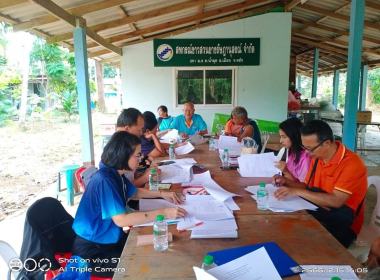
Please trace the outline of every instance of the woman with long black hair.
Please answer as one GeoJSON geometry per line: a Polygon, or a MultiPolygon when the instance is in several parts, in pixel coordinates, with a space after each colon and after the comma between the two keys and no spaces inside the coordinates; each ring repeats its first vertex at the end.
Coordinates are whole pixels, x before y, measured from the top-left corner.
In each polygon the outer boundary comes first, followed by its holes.
{"type": "MultiPolygon", "coordinates": [[[[302,147],[301,134],[301,130],[303,126],[302,122],[296,118],[291,118],[282,122],[279,127],[280,142],[284,148],[288,149],[288,156],[286,162],[282,161],[276,162],[275,166],[282,171],[285,180],[294,181],[305,182],[305,178],[309,169],[311,159],[306,152],[302,147]]],[[[278,176],[276,174],[273,178],[273,182],[275,185],[275,180],[278,176]]]]}

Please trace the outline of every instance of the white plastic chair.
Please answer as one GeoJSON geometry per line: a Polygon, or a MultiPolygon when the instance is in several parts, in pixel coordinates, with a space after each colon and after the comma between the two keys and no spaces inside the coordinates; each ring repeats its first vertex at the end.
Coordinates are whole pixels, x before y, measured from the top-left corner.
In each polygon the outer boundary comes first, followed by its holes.
{"type": "Polygon", "coordinates": [[[7,280],[11,280],[11,274],[13,275],[13,279],[16,279],[18,276],[20,272],[15,271],[11,271],[9,267],[9,263],[12,259],[17,258],[19,258],[18,254],[15,251],[12,247],[12,246],[7,243],[8,242],[2,241],[0,239],[0,259],[2,259],[4,261],[5,265],[8,269],[7,274],[7,280]]]}
{"type": "MultiPolygon", "coordinates": [[[[362,149],[366,149],[366,125],[359,125],[358,132],[357,130],[358,137],[359,142],[360,140],[360,148],[362,149]]],[[[362,154],[367,155],[367,151],[361,151],[362,154]]]]}
{"type": "Polygon", "coordinates": [[[264,153],[266,146],[270,137],[270,135],[268,134],[264,134],[266,135],[262,135],[261,138],[262,144],[262,148],[261,153],[264,153]]]}
{"type": "Polygon", "coordinates": [[[368,188],[372,185],[376,186],[377,196],[377,200],[376,205],[371,217],[370,224],[367,226],[363,226],[355,242],[354,241],[348,249],[352,255],[358,259],[358,261],[363,263],[367,258],[370,248],[373,242],[376,238],[380,236],[380,176],[369,176],[368,179],[368,188]]]}

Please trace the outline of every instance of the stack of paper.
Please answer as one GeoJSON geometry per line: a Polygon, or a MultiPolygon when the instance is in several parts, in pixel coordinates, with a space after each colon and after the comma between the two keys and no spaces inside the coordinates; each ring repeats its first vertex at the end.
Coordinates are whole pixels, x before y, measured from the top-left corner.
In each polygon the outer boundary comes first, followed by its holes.
{"type": "Polygon", "coordinates": [[[206,180],[211,179],[211,176],[209,171],[206,172],[198,174],[193,174],[192,179],[191,178],[190,182],[184,183],[182,183],[181,187],[194,186],[203,186],[203,184],[206,180]]]}
{"type": "Polygon", "coordinates": [[[245,255],[232,261],[217,267],[204,271],[196,267],[193,267],[196,275],[197,280],[210,280],[214,279],[223,280],[231,279],[238,280],[252,279],[269,280],[281,280],[281,278],[265,248],[263,247],[251,253],[245,255]]]}
{"type": "Polygon", "coordinates": [[[228,149],[229,153],[229,155],[238,156],[241,154],[241,142],[240,144],[237,140],[237,137],[224,136],[220,136],[218,143],[219,153],[220,151],[220,153],[224,151],[224,149],[228,149]]]}
{"type": "Polygon", "coordinates": [[[276,174],[280,173],[280,170],[274,167],[274,162],[278,160],[274,153],[265,153],[263,154],[254,154],[244,155],[238,158],[239,168],[238,170],[242,177],[271,177],[276,174]]]}
{"type": "Polygon", "coordinates": [[[173,164],[169,165],[166,165],[160,166],[161,174],[160,178],[163,184],[164,183],[179,183],[188,182],[191,180],[192,174],[192,164],[173,164]]]}
{"type": "Polygon", "coordinates": [[[164,162],[173,161],[175,165],[176,164],[181,165],[196,164],[197,162],[192,158],[181,158],[183,159],[165,160],[161,161],[164,162]]]}
{"type": "Polygon", "coordinates": [[[176,141],[179,135],[178,132],[178,130],[174,129],[173,129],[166,134],[160,138],[160,142],[163,143],[169,143],[170,140],[172,140],[176,141]]]}
{"type": "Polygon", "coordinates": [[[184,145],[177,148],[175,148],[175,151],[176,155],[184,155],[189,153],[194,150],[194,146],[189,142],[188,143],[184,145]]]}
{"type": "MultiPolygon", "coordinates": [[[[292,212],[302,210],[316,210],[318,207],[311,203],[299,197],[289,197],[284,200],[280,201],[274,198],[274,192],[280,188],[267,184],[266,187],[269,197],[268,196],[269,209],[275,212],[292,212]]],[[[245,189],[249,192],[253,194],[252,197],[253,199],[257,200],[257,191],[259,188],[259,186],[250,186],[245,189]]]]}

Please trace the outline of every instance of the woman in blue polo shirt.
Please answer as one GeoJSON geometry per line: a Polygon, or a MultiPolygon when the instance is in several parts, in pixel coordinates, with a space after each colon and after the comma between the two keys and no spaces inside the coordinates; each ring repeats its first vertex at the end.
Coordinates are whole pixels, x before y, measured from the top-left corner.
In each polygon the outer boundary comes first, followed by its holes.
{"type": "Polygon", "coordinates": [[[138,189],[123,175],[126,170],[135,171],[139,164],[141,157],[141,138],[124,131],[119,131],[114,134],[105,147],[102,154],[100,168],[91,178],[82,198],[74,220],[73,228],[77,235],[72,251],[73,254],[90,260],[91,276],[112,277],[118,264],[116,260],[120,258],[127,236],[123,231],[123,227],[156,221],[157,215],[164,215],[164,217],[173,219],[184,216],[188,213],[180,207],[175,207],[146,212],[127,213],[126,206],[129,199],[150,198],[161,197],[171,202],[178,204],[182,203],[174,192],[151,191],[144,189],[138,189]]]}
{"type": "Polygon", "coordinates": [[[162,136],[167,133],[167,131],[169,128],[174,119],[174,117],[168,115],[168,110],[166,106],[162,105],[157,109],[157,110],[159,117],[157,118],[158,124],[158,130],[157,135],[161,135],[162,136]]]}

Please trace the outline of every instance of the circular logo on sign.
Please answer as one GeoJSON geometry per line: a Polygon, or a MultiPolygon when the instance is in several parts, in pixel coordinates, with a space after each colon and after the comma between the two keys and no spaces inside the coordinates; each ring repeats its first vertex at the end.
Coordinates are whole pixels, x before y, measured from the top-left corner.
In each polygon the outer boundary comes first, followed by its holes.
{"type": "Polygon", "coordinates": [[[23,265],[20,259],[18,258],[13,258],[15,259],[11,259],[9,263],[9,267],[11,270],[12,271],[17,272],[21,270],[23,266],[23,265]]]}
{"type": "Polygon", "coordinates": [[[162,61],[169,61],[173,56],[173,50],[171,46],[166,44],[161,44],[157,49],[157,57],[162,61]]]}

